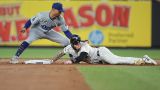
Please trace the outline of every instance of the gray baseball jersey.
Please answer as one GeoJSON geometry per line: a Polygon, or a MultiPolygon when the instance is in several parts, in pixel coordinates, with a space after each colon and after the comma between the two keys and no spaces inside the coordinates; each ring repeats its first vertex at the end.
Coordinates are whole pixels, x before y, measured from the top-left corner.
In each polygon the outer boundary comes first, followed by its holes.
{"type": "Polygon", "coordinates": [[[69,44],[69,40],[65,37],[59,33],[53,30],[54,27],[60,26],[62,31],[64,31],[68,30],[68,26],[67,26],[63,17],[64,16],[60,16],[53,19],[50,18],[49,13],[50,12],[43,12],[39,13],[35,16],[30,19],[32,24],[29,37],[24,41],[27,41],[29,43],[38,39],[48,39],[54,42],[60,43],[61,45],[65,46],[69,44]]]}
{"type": "Polygon", "coordinates": [[[90,57],[91,62],[89,63],[99,63],[97,62],[102,61],[106,63],[113,64],[134,64],[135,62],[136,61],[141,59],[143,58],[128,57],[121,57],[116,55],[111,52],[108,48],[104,47],[95,48],[90,46],[89,44],[85,42],[81,42],[80,45],[81,43],[81,48],[79,52],[78,53],[76,52],[75,51],[72,47],[71,45],[66,46],[63,50],[63,52],[67,54],[71,54],[73,57],[72,61],[73,60],[75,60],[75,58],[79,56],[81,52],[87,52],[89,57],[90,57]]]}

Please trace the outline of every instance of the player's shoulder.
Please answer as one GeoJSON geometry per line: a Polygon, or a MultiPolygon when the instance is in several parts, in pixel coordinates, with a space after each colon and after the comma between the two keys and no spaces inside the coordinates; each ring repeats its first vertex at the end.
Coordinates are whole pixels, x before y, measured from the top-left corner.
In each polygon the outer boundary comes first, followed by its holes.
{"type": "Polygon", "coordinates": [[[70,44],[66,46],[65,49],[72,49],[72,48],[71,44],[70,44]]]}
{"type": "Polygon", "coordinates": [[[46,12],[40,12],[36,15],[43,17],[45,17],[49,15],[49,11],[44,11],[46,12]]]}

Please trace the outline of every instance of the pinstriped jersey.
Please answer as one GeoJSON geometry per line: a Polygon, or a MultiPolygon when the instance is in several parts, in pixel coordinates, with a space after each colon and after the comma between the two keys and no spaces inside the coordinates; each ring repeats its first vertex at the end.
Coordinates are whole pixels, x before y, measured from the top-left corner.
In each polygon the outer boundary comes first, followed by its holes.
{"type": "Polygon", "coordinates": [[[87,42],[80,42],[81,46],[80,50],[77,52],[73,49],[71,45],[66,46],[63,50],[63,51],[65,54],[69,54],[73,56],[72,57],[73,59],[71,60],[75,60],[75,58],[79,56],[81,52],[85,52],[89,54],[88,55],[90,58],[92,63],[93,62],[94,62],[96,58],[97,60],[97,52],[98,48],[91,47],[87,42]]]}

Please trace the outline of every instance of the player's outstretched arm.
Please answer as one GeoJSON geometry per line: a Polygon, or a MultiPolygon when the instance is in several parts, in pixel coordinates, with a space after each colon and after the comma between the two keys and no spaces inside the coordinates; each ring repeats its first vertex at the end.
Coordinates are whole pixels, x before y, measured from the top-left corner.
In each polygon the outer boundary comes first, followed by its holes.
{"type": "Polygon", "coordinates": [[[66,36],[66,37],[70,39],[72,35],[72,33],[68,30],[64,31],[63,31],[66,36]]]}
{"type": "Polygon", "coordinates": [[[21,31],[23,34],[31,25],[31,23],[30,19],[29,19],[24,26],[21,31]]]}
{"type": "Polygon", "coordinates": [[[60,20],[63,24],[59,27],[61,27],[61,29],[64,33],[66,36],[66,37],[70,39],[72,36],[72,34],[69,29],[68,24],[67,26],[63,17],[62,16],[60,20]]]}
{"type": "Polygon", "coordinates": [[[40,16],[40,12],[38,15],[31,18],[27,21],[21,31],[23,34],[30,26],[31,28],[31,24],[33,26],[34,25],[38,23],[39,23],[41,15],[40,16]]]}
{"type": "Polygon", "coordinates": [[[61,28],[64,33],[66,36],[66,37],[70,39],[72,36],[72,34],[69,29],[67,25],[61,25],[61,28]]]}
{"type": "Polygon", "coordinates": [[[56,56],[52,58],[53,63],[54,62],[61,58],[61,57],[65,55],[65,54],[63,50],[59,52],[56,56]]]}

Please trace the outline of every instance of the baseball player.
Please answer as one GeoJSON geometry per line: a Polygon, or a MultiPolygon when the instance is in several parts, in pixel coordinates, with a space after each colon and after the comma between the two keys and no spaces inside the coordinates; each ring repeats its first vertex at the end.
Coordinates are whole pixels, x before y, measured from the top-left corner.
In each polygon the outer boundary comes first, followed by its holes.
{"type": "Polygon", "coordinates": [[[72,35],[71,39],[70,37],[70,42],[71,44],[67,46],[61,51],[60,52],[57,56],[53,58],[53,63],[64,55],[67,54],[69,54],[70,58],[72,62],[69,64],[74,63],[78,63],[82,61],[84,61],[91,64],[97,64],[101,63],[106,64],[104,63],[113,64],[133,64],[137,65],[146,64],[150,64],[157,65],[157,63],[152,59],[146,55],[145,54],[142,58],[128,57],[124,57],[118,56],[112,53],[108,48],[104,47],[95,48],[90,46],[87,42],[82,42],[79,36],[77,35],[72,35]]]}
{"type": "Polygon", "coordinates": [[[63,7],[61,3],[53,3],[52,8],[49,12],[43,12],[39,13],[35,16],[28,20],[21,31],[23,33],[30,27],[31,27],[29,37],[24,41],[22,43],[18,49],[15,55],[16,56],[13,56],[10,62],[10,63],[14,64],[18,63],[18,60],[20,56],[27,47],[33,42],[39,39],[46,39],[50,40],[54,42],[60,43],[62,46],[66,46],[69,45],[69,39],[72,35],[72,34],[69,30],[62,15],[60,14],[64,12],[64,11],[63,7]],[[66,38],[59,33],[55,31],[54,30],[53,28],[58,26],[62,27],[61,28],[64,33],[68,38],[66,38]]]}

